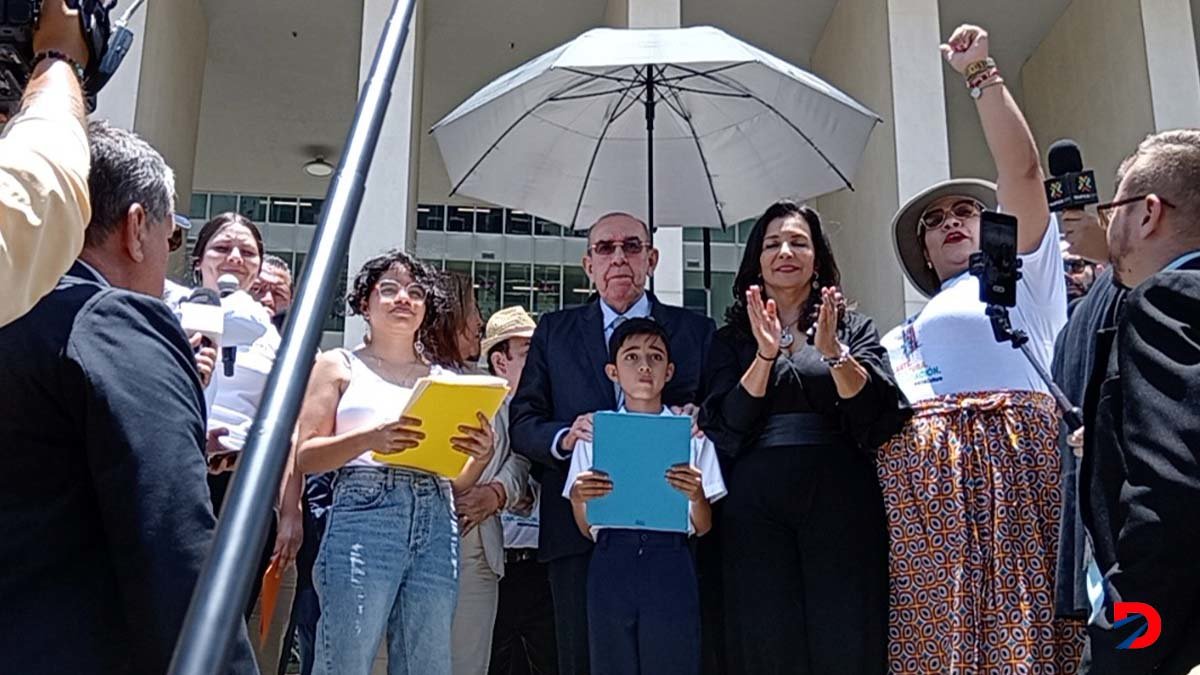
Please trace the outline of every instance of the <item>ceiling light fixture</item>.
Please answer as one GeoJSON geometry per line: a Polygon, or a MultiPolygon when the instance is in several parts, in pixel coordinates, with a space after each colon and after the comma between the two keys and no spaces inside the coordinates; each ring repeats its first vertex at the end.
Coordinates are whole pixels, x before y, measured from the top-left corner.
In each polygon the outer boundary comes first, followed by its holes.
{"type": "Polygon", "coordinates": [[[334,166],[325,161],[323,156],[318,155],[316,158],[304,164],[303,169],[305,173],[313,177],[322,178],[330,176],[334,171],[334,166]]]}

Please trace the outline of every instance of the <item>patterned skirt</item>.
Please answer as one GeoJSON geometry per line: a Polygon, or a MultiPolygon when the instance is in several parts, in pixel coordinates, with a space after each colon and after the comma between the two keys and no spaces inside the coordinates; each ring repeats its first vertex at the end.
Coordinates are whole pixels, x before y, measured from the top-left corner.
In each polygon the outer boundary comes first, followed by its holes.
{"type": "Polygon", "coordinates": [[[991,392],[947,396],[916,404],[914,417],[904,430],[879,450],[878,467],[888,520],[890,545],[889,671],[894,675],[945,673],[971,675],[1021,673],[1069,674],[1077,671],[1083,645],[1084,623],[1053,618],[1053,592],[1060,512],[1060,461],[1057,449],[1058,416],[1052,397],[1034,392],[991,392]]]}

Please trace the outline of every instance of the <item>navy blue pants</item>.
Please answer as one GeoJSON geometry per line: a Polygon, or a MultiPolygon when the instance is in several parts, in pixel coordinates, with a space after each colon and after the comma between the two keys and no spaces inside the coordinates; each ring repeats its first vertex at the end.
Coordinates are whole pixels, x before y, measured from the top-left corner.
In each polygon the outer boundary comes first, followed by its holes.
{"type": "Polygon", "coordinates": [[[700,611],[697,579],[686,536],[682,534],[622,529],[603,529],[598,534],[588,573],[587,606],[592,675],[697,675],[700,671],[700,611]]]}

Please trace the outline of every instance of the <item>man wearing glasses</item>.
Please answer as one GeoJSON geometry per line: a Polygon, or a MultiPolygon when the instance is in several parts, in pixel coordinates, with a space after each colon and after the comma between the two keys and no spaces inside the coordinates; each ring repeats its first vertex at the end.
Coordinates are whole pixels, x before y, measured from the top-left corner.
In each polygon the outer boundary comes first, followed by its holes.
{"type": "MultiPolygon", "coordinates": [[[[607,342],[616,326],[628,319],[649,317],[661,323],[668,334],[676,370],[663,395],[665,405],[688,406],[700,398],[701,370],[715,327],[712,320],[685,309],[662,304],[645,287],[660,258],[644,222],[626,213],[611,213],[600,218],[589,231],[588,250],[581,262],[597,293],[586,305],[545,314],[534,333],[524,372],[511,406],[511,446],[540,466],[544,494],[561,495],[575,442],[592,439],[592,412],[617,409],[620,392],[603,372],[607,357],[607,342]]],[[[540,506],[539,560],[547,563],[555,612],[560,674],[569,675],[590,672],[587,633],[586,578],[592,543],[580,534],[567,499],[543,499],[540,506]]]]}
{"type": "Polygon", "coordinates": [[[1080,475],[1080,509],[1094,557],[1088,575],[1094,610],[1088,632],[1088,647],[1081,672],[1091,674],[1187,673],[1200,663],[1200,520],[1195,513],[1200,500],[1200,130],[1162,132],[1146,139],[1120,167],[1115,201],[1096,207],[1112,213],[1107,237],[1114,278],[1129,290],[1116,313],[1115,327],[1102,331],[1084,405],[1085,428],[1080,475]]]}

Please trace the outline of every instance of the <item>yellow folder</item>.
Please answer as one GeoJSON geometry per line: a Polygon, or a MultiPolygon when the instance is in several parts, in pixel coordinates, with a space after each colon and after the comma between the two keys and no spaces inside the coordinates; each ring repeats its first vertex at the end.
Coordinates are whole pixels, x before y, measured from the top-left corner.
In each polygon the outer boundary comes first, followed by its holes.
{"type": "Polygon", "coordinates": [[[400,414],[422,420],[420,429],[426,436],[417,447],[395,454],[372,453],[373,458],[382,463],[430,472],[445,477],[458,476],[469,456],[452,449],[450,438],[465,435],[458,430],[458,425],[477,426],[476,412],[481,412],[490,420],[495,417],[509,390],[505,379],[484,375],[432,375],[418,380],[409,401],[400,414]]]}

